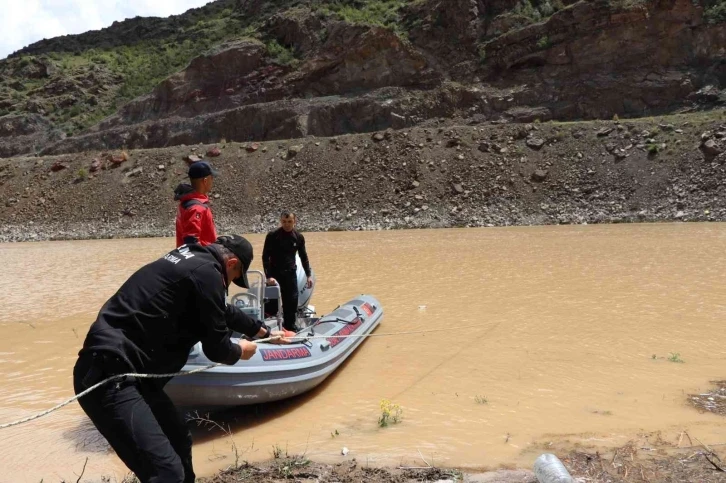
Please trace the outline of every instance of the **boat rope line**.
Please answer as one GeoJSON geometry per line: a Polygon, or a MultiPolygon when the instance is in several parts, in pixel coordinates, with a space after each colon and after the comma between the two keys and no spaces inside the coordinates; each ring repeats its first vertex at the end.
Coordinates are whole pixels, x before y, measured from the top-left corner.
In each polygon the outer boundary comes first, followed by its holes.
{"type": "MultiPolygon", "coordinates": [[[[473,340],[470,344],[462,345],[452,358],[451,356],[445,358],[439,363],[417,379],[404,389],[400,391],[394,396],[389,399],[394,400],[405,393],[433,373],[452,360],[464,351],[469,349],[473,344],[478,342],[478,340],[473,340]]],[[[498,328],[502,323],[501,321],[495,323],[487,329],[485,335],[489,334],[498,328]]]]}
{"type": "MultiPolygon", "coordinates": [[[[68,399],[49,409],[34,415],[15,421],[0,425],[0,430],[6,428],[15,426],[38,419],[62,408],[97,389],[107,383],[129,377],[143,379],[166,378],[189,375],[205,371],[224,364],[219,363],[215,363],[188,371],[182,371],[173,373],[161,374],[148,374],[130,373],[114,375],[92,386],[78,394],[68,399]]],[[[301,342],[313,339],[350,338],[358,337],[360,338],[410,335],[440,332],[446,329],[439,328],[437,329],[396,332],[377,334],[322,335],[301,336],[289,337],[288,340],[301,342]]],[[[254,340],[252,342],[258,343],[271,342],[281,338],[280,336],[254,340]]],[[[457,330],[461,330],[477,328],[484,328],[480,325],[473,325],[466,327],[458,327],[457,330]]]]}

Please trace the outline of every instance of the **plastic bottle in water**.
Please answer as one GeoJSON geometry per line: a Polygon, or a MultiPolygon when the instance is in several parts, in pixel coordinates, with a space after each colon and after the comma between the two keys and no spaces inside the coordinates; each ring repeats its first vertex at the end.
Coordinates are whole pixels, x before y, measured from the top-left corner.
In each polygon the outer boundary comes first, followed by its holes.
{"type": "Polygon", "coordinates": [[[561,461],[553,454],[546,453],[539,456],[534,464],[534,472],[539,483],[575,483],[575,481],[569,473],[561,461]]]}

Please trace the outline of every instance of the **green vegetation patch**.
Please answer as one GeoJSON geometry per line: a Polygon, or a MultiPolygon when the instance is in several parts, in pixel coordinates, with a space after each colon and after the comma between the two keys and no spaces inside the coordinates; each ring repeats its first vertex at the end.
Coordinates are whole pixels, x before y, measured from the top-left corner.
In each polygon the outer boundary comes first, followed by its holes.
{"type": "Polygon", "coordinates": [[[412,2],[401,0],[342,0],[324,1],[318,0],[313,7],[314,11],[329,15],[334,15],[349,23],[356,24],[374,25],[386,27],[398,33],[402,33],[403,29],[401,23],[400,9],[412,2]]]}
{"type": "Polygon", "coordinates": [[[536,23],[545,20],[551,16],[556,12],[564,8],[564,4],[559,0],[520,0],[511,11],[512,14],[521,16],[527,19],[532,23],[536,23]]]}
{"type": "Polygon", "coordinates": [[[716,24],[726,22],[726,0],[701,0],[701,4],[704,8],[704,18],[708,24],[716,24]]]}
{"type": "Polygon", "coordinates": [[[259,25],[232,15],[232,9],[224,9],[209,17],[198,17],[192,25],[178,28],[165,38],[141,40],[133,44],[70,50],[51,51],[37,56],[24,54],[18,57],[0,61],[0,73],[4,74],[0,88],[12,85],[22,88],[11,91],[10,98],[16,102],[15,106],[2,108],[4,113],[25,112],[25,102],[30,95],[44,104],[46,115],[67,133],[77,133],[115,112],[117,108],[137,97],[148,93],[168,76],[185,68],[191,60],[213,47],[223,42],[256,35],[259,25]],[[5,75],[9,72],[19,72],[36,58],[53,64],[58,70],[48,79],[15,79],[5,75]],[[63,97],[64,93],[42,92],[44,88],[49,88],[59,81],[73,84],[77,87],[63,97]]]}

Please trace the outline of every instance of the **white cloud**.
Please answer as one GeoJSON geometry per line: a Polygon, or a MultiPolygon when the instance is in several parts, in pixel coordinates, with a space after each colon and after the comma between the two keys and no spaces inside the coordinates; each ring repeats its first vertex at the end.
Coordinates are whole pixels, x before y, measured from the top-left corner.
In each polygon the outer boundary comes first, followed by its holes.
{"type": "Polygon", "coordinates": [[[119,21],[136,16],[150,16],[165,17],[182,13],[189,9],[205,5],[211,0],[0,0],[0,59],[36,41],[63,35],[76,34],[109,26],[115,21],[119,21]]]}

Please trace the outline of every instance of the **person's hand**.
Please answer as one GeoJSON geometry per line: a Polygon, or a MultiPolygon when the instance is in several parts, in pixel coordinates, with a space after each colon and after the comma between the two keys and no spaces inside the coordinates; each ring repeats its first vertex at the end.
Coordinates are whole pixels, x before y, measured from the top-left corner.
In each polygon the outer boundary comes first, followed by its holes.
{"type": "Polygon", "coordinates": [[[266,282],[268,286],[276,285],[278,284],[275,278],[269,277],[266,282]]]}
{"type": "MultiPolygon", "coordinates": [[[[290,344],[292,341],[289,339],[290,335],[289,331],[272,331],[270,335],[271,339],[270,342],[274,344],[290,344]]],[[[292,333],[292,337],[296,334],[292,333]]]]}
{"type": "Polygon", "coordinates": [[[307,288],[311,288],[313,286],[313,282],[312,277],[307,277],[307,288]]]}
{"type": "Polygon", "coordinates": [[[249,360],[256,352],[257,348],[257,344],[253,342],[244,339],[240,339],[238,344],[242,350],[242,353],[240,357],[241,360],[249,360]]]}

